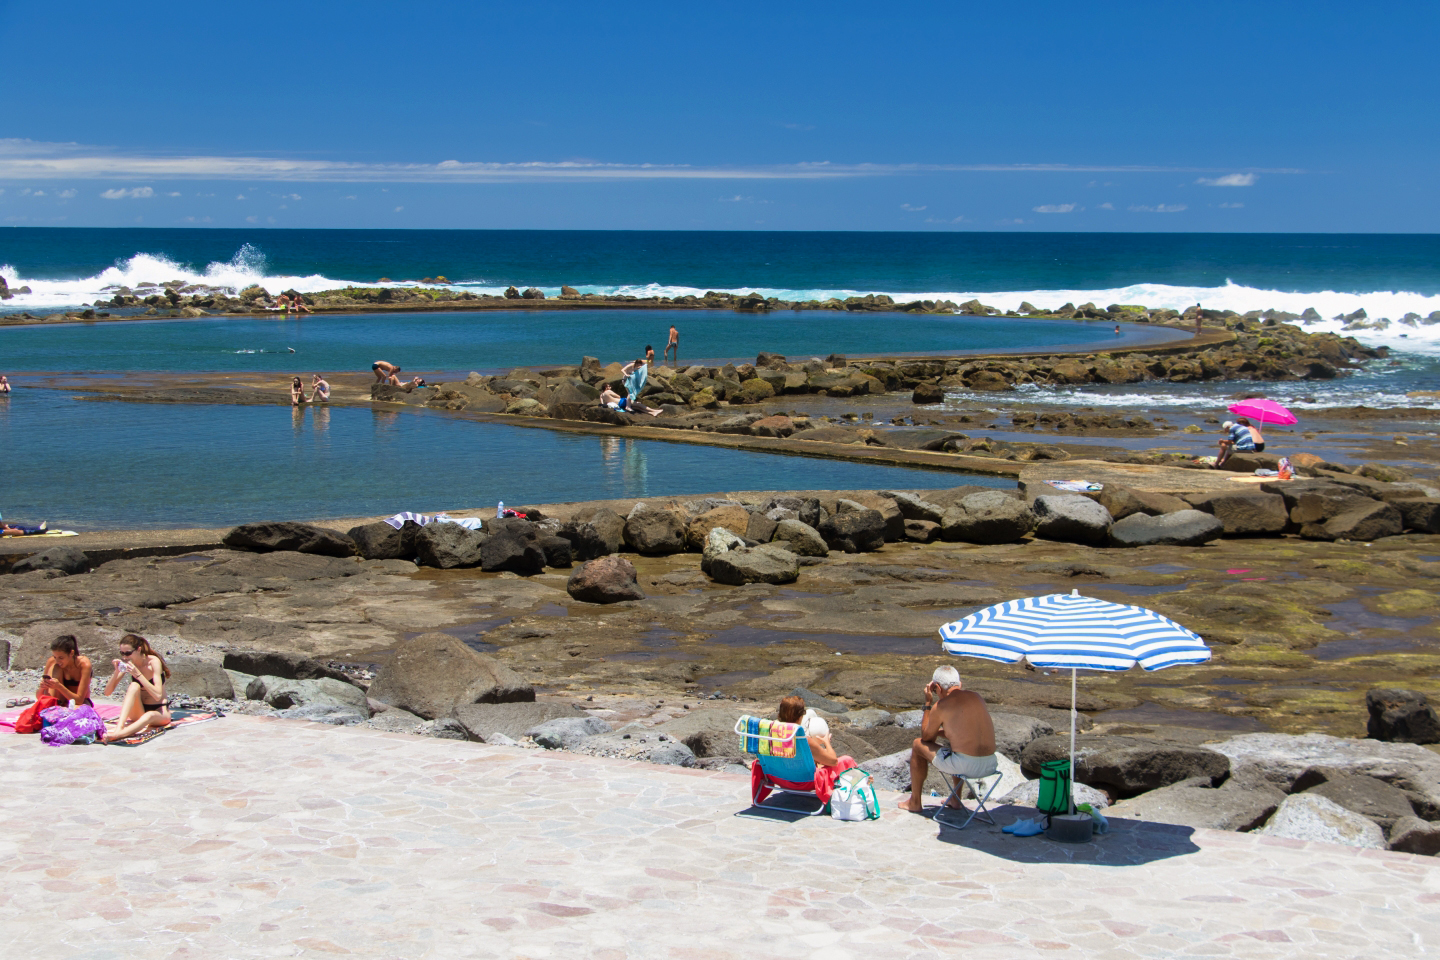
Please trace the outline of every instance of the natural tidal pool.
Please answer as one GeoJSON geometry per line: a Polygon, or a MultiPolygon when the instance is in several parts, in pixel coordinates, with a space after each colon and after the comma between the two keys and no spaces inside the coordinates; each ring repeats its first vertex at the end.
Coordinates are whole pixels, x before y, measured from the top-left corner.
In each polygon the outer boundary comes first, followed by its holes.
{"type": "Polygon", "coordinates": [[[817,311],[748,314],[711,310],[578,310],[568,311],[491,311],[471,313],[400,313],[308,316],[298,319],[248,317],[84,323],[0,329],[0,352],[7,375],[20,371],[266,371],[291,374],[366,371],[377,358],[400,364],[407,371],[492,371],[524,366],[578,365],[585,354],[605,362],[634,360],[648,343],[661,355],[672,323],[680,330],[680,363],[752,360],[762,351],[798,356],[987,352],[1072,349],[1093,350],[1171,341],[1188,335],[1167,328],[1125,323],[1117,336],[1112,323],[945,315],[888,314],[817,311]]]}
{"type": "Polygon", "coordinates": [[[570,434],[476,422],[427,411],[135,403],[95,401],[61,391],[25,389],[0,400],[0,442],[5,450],[0,510],[7,519],[50,522],[53,527],[87,530],[219,526],[266,519],[315,519],[476,507],[502,500],[512,505],[750,490],[823,489],[930,489],[963,484],[1010,486],[1014,481],[950,472],[900,468],[673,443],[570,434]]]}

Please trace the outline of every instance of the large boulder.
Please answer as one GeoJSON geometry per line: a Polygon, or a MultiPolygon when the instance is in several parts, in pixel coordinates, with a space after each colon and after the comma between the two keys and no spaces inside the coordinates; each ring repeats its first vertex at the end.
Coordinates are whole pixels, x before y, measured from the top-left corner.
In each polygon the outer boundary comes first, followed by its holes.
{"type": "MultiPolygon", "coordinates": [[[[575,518],[577,522],[589,525],[593,530],[598,542],[603,545],[603,552],[595,556],[618,553],[623,543],[624,518],[614,511],[607,508],[601,507],[575,518]]],[[[589,556],[581,556],[577,554],[575,559],[582,560],[593,559],[589,556]]],[[[560,535],[565,536],[563,527],[560,535]]]]}
{"type": "Polygon", "coordinates": [[[1226,536],[1244,536],[1277,534],[1284,531],[1289,521],[1289,515],[1282,497],[1276,494],[1249,491],[1207,494],[1195,496],[1190,500],[1197,509],[1212,514],[1221,520],[1226,536]]]}
{"type": "Polygon", "coordinates": [[[1186,509],[1154,517],[1143,513],[1133,513],[1111,525],[1108,535],[1110,545],[1117,547],[1135,547],[1157,545],[1198,546],[1220,538],[1224,531],[1223,522],[1213,514],[1191,509],[1186,509]]]}
{"type": "Polygon", "coordinates": [[[734,725],[743,711],[737,706],[733,708],[724,707],[706,708],[689,711],[681,716],[658,725],[652,729],[684,744],[697,757],[742,757],[744,753],[739,737],[734,731],[734,725]]]}
{"type": "Polygon", "coordinates": [[[1098,545],[1105,543],[1112,518],[1107,509],[1091,498],[1075,495],[1041,495],[1030,505],[1036,517],[1036,536],[1047,540],[1098,545]]]}
{"type": "Polygon", "coordinates": [[[487,523],[488,537],[481,546],[481,568],[486,572],[511,572],[524,576],[529,576],[542,573],[545,566],[545,553],[539,543],[539,532],[534,524],[522,519],[497,520],[487,523]]]}
{"type": "Polygon", "coordinates": [[[394,559],[409,560],[415,557],[415,535],[423,528],[411,521],[406,521],[398,529],[381,520],[351,528],[346,535],[353,541],[360,556],[368,560],[381,560],[394,559]]]}
{"type": "Polygon", "coordinates": [[[289,652],[258,650],[232,649],[225,652],[222,665],[224,669],[254,676],[273,676],[288,679],[306,680],[327,677],[344,682],[351,682],[345,674],[319,661],[301,654],[289,652]]]}
{"type": "Polygon", "coordinates": [[[244,695],[249,700],[262,701],[275,710],[289,710],[300,707],[327,708],[327,712],[339,711],[352,714],[362,721],[368,719],[371,713],[365,692],[350,684],[328,678],[298,680],[269,676],[259,676],[250,681],[244,695]]]}
{"type": "Polygon", "coordinates": [[[1393,501],[1393,505],[1400,511],[1405,529],[1419,533],[1440,534],[1440,498],[1426,497],[1427,498],[1405,499],[1393,501]]]}
{"type": "MultiPolygon", "coordinates": [[[[1299,525],[1323,523],[1348,510],[1373,503],[1374,499],[1348,488],[1327,484],[1313,484],[1311,489],[1302,491],[1289,508],[1289,516],[1292,523],[1299,525]]],[[[1286,503],[1291,503],[1292,496],[1285,496],[1286,503]]]]}
{"type": "Polygon", "coordinates": [[[623,530],[623,541],[636,552],[645,555],[666,555],[681,552],[685,549],[685,526],[680,516],[673,511],[653,508],[638,502],[626,518],[623,530]]]}
{"type": "Polygon", "coordinates": [[[1209,746],[1229,757],[1236,774],[1254,772],[1288,793],[1305,770],[1320,766],[1340,773],[1373,777],[1402,789],[1423,818],[1440,820],[1440,755],[1415,744],[1341,738],[1315,733],[1300,735],[1272,733],[1242,734],[1209,746]]]}
{"type": "Polygon", "coordinates": [[[1407,794],[1395,786],[1371,777],[1343,774],[1320,766],[1304,771],[1294,784],[1293,792],[1322,796],[1351,811],[1374,821],[1386,831],[1400,819],[1415,815],[1415,810],[1407,794]]]}
{"type": "MultiPolygon", "coordinates": [[[[829,548],[849,553],[870,552],[881,548],[886,540],[886,520],[880,511],[865,507],[853,501],[841,500],[838,505],[837,512],[821,520],[818,531],[829,548]]],[[[903,519],[900,534],[903,538],[903,519]]]]}
{"type": "Polygon", "coordinates": [[[50,548],[17,561],[11,568],[11,572],[17,574],[42,570],[54,570],[67,575],[83,573],[91,566],[88,556],[78,548],[67,544],[50,548]]]}
{"type": "Polygon", "coordinates": [[[483,558],[483,549],[490,537],[485,531],[471,530],[457,523],[433,522],[415,532],[413,540],[417,562],[424,566],[442,569],[466,568],[480,566],[483,558]]]}
{"type": "Polygon", "coordinates": [[[1299,532],[1305,539],[1368,541],[1399,535],[1404,529],[1403,515],[1394,504],[1369,500],[1356,505],[1322,523],[1306,523],[1299,532]]]}
{"type": "MultiPolygon", "coordinates": [[[[1102,788],[1119,797],[1127,797],[1193,778],[1205,777],[1213,784],[1221,782],[1230,772],[1230,762],[1223,754],[1198,746],[1126,736],[1082,736],[1076,743],[1075,777],[1078,781],[1102,788]]],[[[1027,776],[1037,777],[1044,762],[1068,758],[1070,741],[1067,734],[1036,738],[1023,750],[1021,762],[1027,776]]]]}
{"type": "Polygon", "coordinates": [[[750,523],[750,514],[744,506],[737,504],[728,504],[714,507],[701,513],[689,522],[686,532],[686,543],[690,550],[704,551],[708,536],[713,529],[722,528],[739,537],[744,537],[750,523]]]}
{"type": "Polygon", "coordinates": [[[557,532],[557,536],[569,541],[572,560],[582,562],[616,553],[618,546],[612,548],[606,533],[602,532],[602,528],[591,523],[572,520],[565,523],[557,532]]]}
{"type": "Polygon", "coordinates": [[[449,716],[458,707],[473,703],[498,703],[516,701],[534,701],[534,686],[494,658],[479,654],[451,635],[442,633],[426,633],[400,643],[395,649],[389,662],[382,668],[369,689],[369,697],[396,706],[427,719],[449,716]]]}
{"type": "Polygon", "coordinates": [[[555,568],[569,568],[572,564],[572,546],[569,540],[552,533],[541,533],[537,539],[537,543],[543,555],[544,566],[555,568]]]}
{"type": "Polygon", "coordinates": [[[1367,692],[1366,703],[1368,712],[1367,735],[1371,739],[1389,742],[1404,742],[1421,744],[1440,743],[1440,718],[1425,694],[1409,690],[1389,688],[1376,688],[1367,692]]]}
{"type": "Polygon", "coordinates": [[[1310,794],[1298,794],[1285,799],[1267,824],[1255,832],[1267,836],[1315,842],[1338,844],[1367,849],[1386,849],[1386,843],[1382,829],[1370,820],[1323,797],[1310,794]]]}
{"type": "Polygon", "coordinates": [[[1029,504],[998,490],[968,494],[942,515],[942,537],[945,541],[984,544],[1014,543],[1028,535],[1035,526],[1035,516],[1029,504]]]}
{"type": "MultiPolygon", "coordinates": [[[[165,683],[165,694],[172,696],[235,699],[237,693],[229,675],[221,663],[192,656],[174,655],[164,658],[172,673],[165,683]]],[[[102,671],[97,671],[97,675],[103,675],[102,671]]]]}
{"type": "Polygon", "coordinates": [[[903,492],[885,492],[881,494],[893,500],[905,520],[916,520],[927,521],[938,524],[942,522],[943,515],[945,511],[944,507],[914,494],[903,492]]]}
{"type": "Polygon", "coordinates": [[[567,591],[573,599],[583,602],[604,604],[644,599],[645,595],[638,583],[637,573],[632,563],[626,558],[616,555],[610,555],[587,561],[576,568],[567,582],[567,591]]]}
{"type": "Polygon", "coordinates": [[[606,722],[589,715],[581,717],[565,717],[548,720],[526,731],[524,735],[529,737],[546,750],[564,749],[572,749],[588,738],[609,733],[612,729],[606,722]]]}
{"type": "Polygon", "coordinates": [[[1440,856],[1440,823],[1431,823],[1416,817],[1411,816],[1399,819],[1391,828],[1389,834],[1389,850],[1425,856],[1440,856]]]}
{"type": "Polygon", "coordinates": [[[798,556],[815,557],[828,557],[829,549],[824,539],[816,529],[796,519],[782,519],[777,524],[770,541],[782,545],[798,556]]]}
{"type": "Polygon", "coordinates": [[[1039,737],[1052,735],[1055,731],[1051,724],[1043,720],[1030,716],[1002,713],[992,713],[991,717],[995,733],[996,751],[1007,756],[1020,757],[1028,744],[1039,737]]]}
{"type": "Polygon", "coordinates": [[[798,580],[798,561],[796,555],[780,544],[772,543],[753,547],[745,547],[742,541],[721,527],[710,532],[702,560],[702,572],[718,583],[736,586],[749,583],[788,584],[798,580]]]}
{"type": "Polygon", "coordinates": [[[560,718],[581,718],[588,715],[572,704],[549,701],[465,704],[455,708],[452,715],[466,731],[470,740],[487,741],[501,737],[517,740],[528,730],[549,720],[560,718]]]}
{"type": "Polygon", "coordinates": [[[348,536],[337,531],[309,524],[290,522],[260,522],[241,525],[228,532],[221,542],[232,548],[264,552],[285,551],[340,557],[356,555],[356,545],[348,536]]]}
{"type": "Polygon", "coordinates": [[[1208,777],[1197,777],[1159,788],[1119,802],[1107,811],[1108,816],[1202,828],[1236,831],[1250,831],[1263,824],[1286,798],[1284,793],[1264,780],[1253,779],[1247,782],[1231,777],[1218,787],[1213,787],[1208,777]]]}

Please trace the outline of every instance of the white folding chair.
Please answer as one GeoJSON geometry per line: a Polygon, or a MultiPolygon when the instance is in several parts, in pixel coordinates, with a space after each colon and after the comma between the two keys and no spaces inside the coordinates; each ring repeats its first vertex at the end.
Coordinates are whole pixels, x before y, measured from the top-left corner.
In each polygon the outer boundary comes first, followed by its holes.
{"type": "Polygon", "coordinates": [[[972,795],[976,798],[977,806],[957,829],[964,829],[974,820],[979,818],[982,823],[993,825],[997,824],[985,804],[1003,779],[1003,773],[998,769],[981,777],[968,777],[949,774],[943,775],[955,778],[949,795],[934,815],[933,819],[945,825],[955,825],[943,818],[945,813],[953,809],[947,806],[952,798],[959,804],[958,810],[967,810],[961,795],[962,786],[967,787],[972,795]],[[991,781],[988,788],[984,788],[987,780],[991,781]]]}

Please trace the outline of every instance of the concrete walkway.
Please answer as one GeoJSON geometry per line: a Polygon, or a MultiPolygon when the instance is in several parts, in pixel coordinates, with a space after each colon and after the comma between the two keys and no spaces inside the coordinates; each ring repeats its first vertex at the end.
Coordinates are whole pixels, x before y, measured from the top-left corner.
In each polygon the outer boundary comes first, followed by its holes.
{"type": "Polygon", "coordinates": [[[176,729],[139,748],[45,747],[34,737],[0,736],[6,795],[0,814],[0,923],[6,956],[88,958],[380,957],[738,958],[885,958],[957,953],[986,957],[1295,957],[1422,956],[1440,952],[1440,860],[1165,826],[1123,824],[1090,845],[1067,846],[975,825],[963,832],[890,809],[879,823],[748,818],[743,777],[242,716],[176,729]]]}

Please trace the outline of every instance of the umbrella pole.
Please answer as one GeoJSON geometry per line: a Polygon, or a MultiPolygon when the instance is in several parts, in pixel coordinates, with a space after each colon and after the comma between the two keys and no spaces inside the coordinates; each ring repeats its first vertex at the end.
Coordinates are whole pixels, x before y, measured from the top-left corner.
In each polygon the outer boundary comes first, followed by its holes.
{"type": "Polygon", "coordinates": [[[1076,810],[1074,798],[1075,788],[1075,746],[1076,732],[1077,668],[1072,667],[1072,707],[1070,717],[1070,748],[1069,752],[1071,788],[1070,795],[1070,814],[1075,814],[1076,810]]]}

